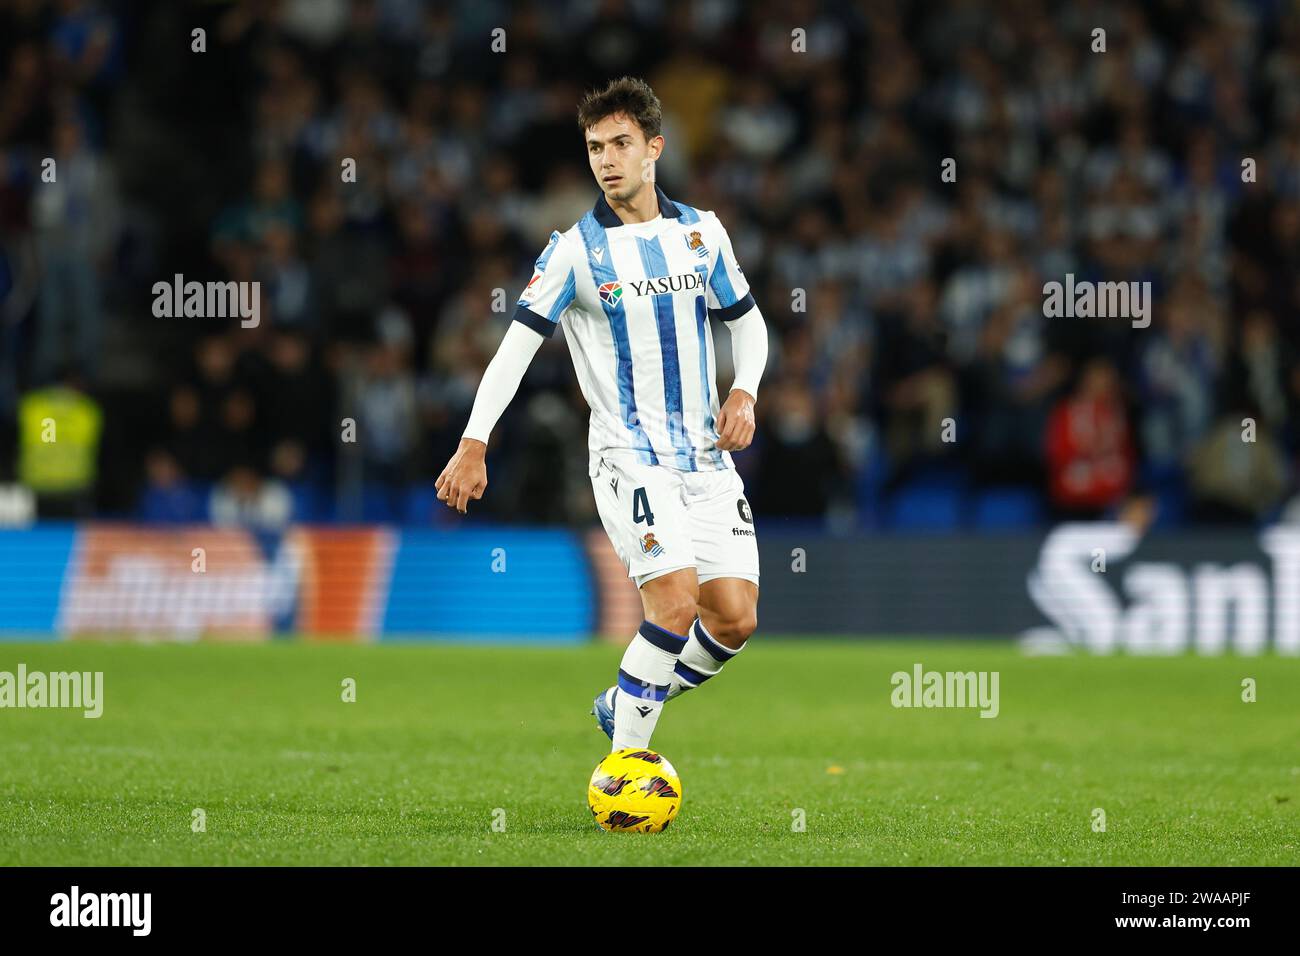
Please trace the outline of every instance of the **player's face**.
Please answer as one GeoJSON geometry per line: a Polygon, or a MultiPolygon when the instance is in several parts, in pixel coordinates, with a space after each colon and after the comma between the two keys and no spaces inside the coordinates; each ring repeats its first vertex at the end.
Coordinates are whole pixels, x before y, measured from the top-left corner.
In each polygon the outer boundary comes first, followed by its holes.
{"type": "Polygon", "coordinates": [[[642,187],[655,181],[654,162],[659,157],[664,141],[661,135],[647,141],[640,127],[625,114],[615,114],[604,118],[586,131],[586,141],[589,163],[596,180],[609,200],[624,202],[633,199],[642,187]]]}

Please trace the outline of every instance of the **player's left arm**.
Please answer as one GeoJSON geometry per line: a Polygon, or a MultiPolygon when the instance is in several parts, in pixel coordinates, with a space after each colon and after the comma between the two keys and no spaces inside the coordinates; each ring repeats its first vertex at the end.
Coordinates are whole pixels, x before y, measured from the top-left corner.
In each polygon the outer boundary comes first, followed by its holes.
{"type": "Polygon", "coordinates": [[[715,447],[727,451],[738,451],[750,446],[755,432],[754,409],[758,388],[766,363],[768,351],[768,335],[766,325],[749,289],[747,281],[737,262],[726,230],[718,223],[719,247],[709,278],[708,301],[710,316],[724,321],[731,334],[734,374],[732,388],[720,410],[716,425],[719,436],[715,447]]]}
{"type": "Polygon", "coordinates": [[[716,425],[719,435],[716,445],[720,450],[737,451],[746,448],[752,441],[755,430],[754,410],[759,382],[765,367],[768,351],[768,335],[766,325],[759,309],[755,305],[742,317],[727,323],[731,334],[733,361],[735,371],[732,388],[720,410],[716,425]]]}

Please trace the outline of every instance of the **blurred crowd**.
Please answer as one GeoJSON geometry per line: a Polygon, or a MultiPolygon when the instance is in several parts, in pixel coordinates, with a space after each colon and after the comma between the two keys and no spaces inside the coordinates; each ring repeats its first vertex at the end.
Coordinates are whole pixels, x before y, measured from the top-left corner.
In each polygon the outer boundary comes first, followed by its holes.
{"type": "MultiPolygon", "coordinates": [[[[666,194],[721,216],[773,335],[754,448],[736,457],[758,514],[870,527],[1013,526],[1107,514],[1135,495],[1152,495],[1165,522],[1252,522],[1290,513],[1300,455],[1300,14],[1286,2],[971,0],[743,3],[738,0],[461,0],[236,0],[207,4],[0,0],[0,480],[26,480],[58,511],[280,525],[292,517],[442,521],[430,484],[456,445],[481,375],[550,230],[568,228],[596,199],[574,114],[583,90],[624,74],[646,76],[663,103],[667,148],[656,175],[666,194]],[[187,280],[261,282],[261,323],[154,317],[152,286],[179,273],[187,280]],[[1044,317],[1043,283],[1078,280],[1151,282],[1153,321],[1044,317]],[[68,487],[69,461],[43,467],[34,430],[53,402],[80,403],[95,463],[68,487]],[[57,182],[42,182],[43,158],[57,160],[57,182]]],[[[585,468],[586,413],[561,335],[544,345],[492,443],[484,511],[503,519],[554,522],[594,518],[585,468]]],[[[730,381],[726,334],[716,334],[723,394],[730,381]]]]}

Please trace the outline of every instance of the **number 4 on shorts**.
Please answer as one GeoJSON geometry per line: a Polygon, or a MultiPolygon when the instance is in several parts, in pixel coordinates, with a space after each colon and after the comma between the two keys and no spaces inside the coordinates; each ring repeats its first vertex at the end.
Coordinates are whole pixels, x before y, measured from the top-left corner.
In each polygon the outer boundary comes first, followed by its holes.
{"type": "Polygon", "coordinates": [[[650,508],[646,491],[644,487],[639,487],[634,490],[632,502],[634,523],[646,522],[648,526],[654,526],[654,516],[650,508]]]}

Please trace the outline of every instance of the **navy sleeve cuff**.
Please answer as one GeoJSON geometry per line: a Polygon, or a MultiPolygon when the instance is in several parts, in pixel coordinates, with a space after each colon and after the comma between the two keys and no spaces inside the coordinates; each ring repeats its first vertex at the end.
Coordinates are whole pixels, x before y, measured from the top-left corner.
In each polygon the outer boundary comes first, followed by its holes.
{"type": "Polygon", "coordinates": [[[744,297],[732,305],[721,309],[709,309],[710,318],[718,319],[727,322],[741,318],[756,305],[752,293],[747,293],[744,297]]]}
{"type": "Polygon", "coordinates": [[[513,317],[514,321],[520,322],[529,328],[548,338],[553,335],[557,324],[523,306],[518,306],[513,317]]]}

